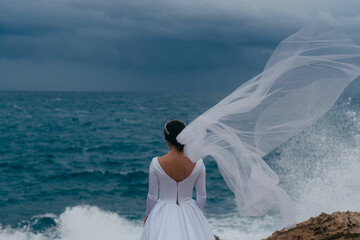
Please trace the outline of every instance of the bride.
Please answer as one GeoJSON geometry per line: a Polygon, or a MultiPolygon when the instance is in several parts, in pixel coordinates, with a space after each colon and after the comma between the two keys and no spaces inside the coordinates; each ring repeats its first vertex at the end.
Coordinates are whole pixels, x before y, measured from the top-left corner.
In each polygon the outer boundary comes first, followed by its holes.
{"type": "Polygon", "coordinates": [[[176,139],[178,135],[185,127],[185,123],[179,120],[174,119],[165,123],[164,128],[164,134],[170,150],[169,153],[161,157],[156,157],[152,159],[149,171],[149,190],[147,198],[146,216],[144,221],[144,225],[141,240],[166,240],[170,239],[175,240],[182,240],[186,239],[193,240],[208,240],[215,239],[210,225],[205,218],[202,212],[206,199],[205,172],[205,166],[202,159],[193,162],[183,154],[184,145],[180,144],[176,139]],[[192,200],[192,196],[194,185],[196,189],[196,201],[192,200]]]}

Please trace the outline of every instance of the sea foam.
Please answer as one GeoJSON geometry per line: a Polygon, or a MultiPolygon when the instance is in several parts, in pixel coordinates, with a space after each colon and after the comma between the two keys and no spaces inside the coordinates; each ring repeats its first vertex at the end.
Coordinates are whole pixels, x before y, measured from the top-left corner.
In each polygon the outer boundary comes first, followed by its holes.
{"type": "Polygon", "coordinates": [[[346,109],[347,105],[343,106],[338,104],[336,111],[332,111],[319,122],[294,138],[286,144],[280,148],[280,157],[275,162],[275,166],[279,167],[278,171],[283,185],[290,194],[296,204],[297,216],[297,221],[299,222],[318,215],[322,212],[331,213],[335,211],[360,211],[360,171],[360,112],[346,109]]]}
{"type": "Polygon", "coordinates": [[[93,206],[77,206],[70,208],[66,208],[65,212],[58,217],[53,218],[57,225],[41,233],[35,233],[31,226],[21,228],[1,227],[0,230],[0,240],[48,240],[52,239],[65,240],[97,240],[101,239],[112,240],[126,239],[127,240],[140,239],[142,228],[140,223],[127,220],[115,213],[104,211],[97,207],[93,206]]]}

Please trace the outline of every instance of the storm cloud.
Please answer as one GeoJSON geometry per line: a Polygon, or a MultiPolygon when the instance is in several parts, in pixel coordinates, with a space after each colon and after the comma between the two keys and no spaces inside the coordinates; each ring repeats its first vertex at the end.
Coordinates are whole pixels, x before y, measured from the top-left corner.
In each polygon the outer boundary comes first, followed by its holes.
{"type": "Polygon", "coordinates": [[[283,1],[203,0],[140,0],[136,1],[108,0],[97,1],[93,0],[1,0],[0,11],[0,90],[30,90],[119,91],[230,91],[261,71],[271,53],[280,41],[297,30],[316,16],[320,16],[333,24],[342,25],[358,42],[360,31],[360,2],[356,0],[342,1],[321,0],[317,1],[283,1]]]}

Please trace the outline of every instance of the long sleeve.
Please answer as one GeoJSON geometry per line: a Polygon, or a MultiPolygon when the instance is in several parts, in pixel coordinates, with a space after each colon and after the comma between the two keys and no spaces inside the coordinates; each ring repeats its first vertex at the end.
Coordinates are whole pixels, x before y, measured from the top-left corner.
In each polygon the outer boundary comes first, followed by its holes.
{"type": "Polygon", "coordinates": [[[153,160],[150,165],[149,172],[149,188],[147,197],[146,216],[148,216],[156,202],[157,202],[158,197],[158,193],[159,183],[158,179],[155,173],[155,169],[154,162],[153,160]]]}
{"type": "Polygon", "coordinates": [[[200,173],[195,183],[196,191],[196,203],[202,211],[206,201],[206,172],[204,163],[202,163],[202,168],[200,173]]]}

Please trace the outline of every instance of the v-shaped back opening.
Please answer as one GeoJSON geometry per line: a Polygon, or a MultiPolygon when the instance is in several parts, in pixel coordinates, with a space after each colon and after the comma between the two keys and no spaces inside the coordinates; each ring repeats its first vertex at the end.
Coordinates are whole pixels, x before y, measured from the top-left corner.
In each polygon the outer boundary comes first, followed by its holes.
{"type": "Polygon", "coordinates": [[[158,157],[156,157],[156,160],[160,168],[168,178],[169,178],[173,181],[177,183],[181,183],[183,182],[192,176],[193,174],[194,173],[199,161],[196,162],[194,167],[193,168],[191,172],[187,177],[180,181],[177,181],[175,180],[171,177],[170,176],[163,168],[160,163],[158,157]]]}

